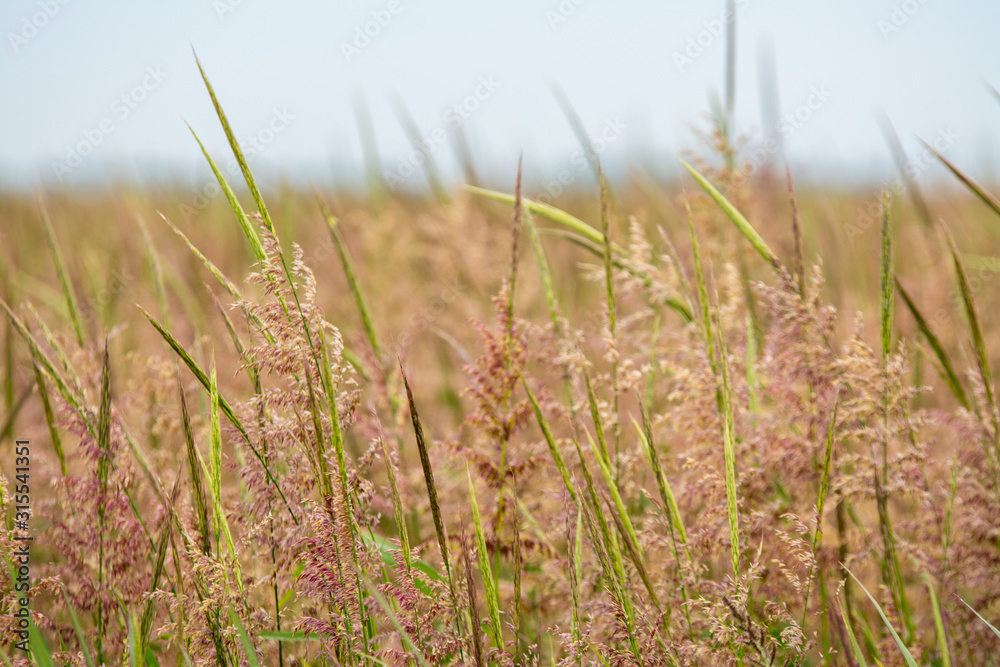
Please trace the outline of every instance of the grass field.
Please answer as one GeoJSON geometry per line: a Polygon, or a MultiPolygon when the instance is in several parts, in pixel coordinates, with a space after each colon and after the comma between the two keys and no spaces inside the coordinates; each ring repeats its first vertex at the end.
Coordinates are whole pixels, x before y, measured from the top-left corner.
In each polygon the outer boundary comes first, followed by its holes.
{"type": "Polygon", "coordinates": [[[514,164],[505,192],[437,187],[438,198],[370,191],[259,190],[243,161],[245,183],[220,183],[219,195],[200,202],[180,190],[57,191],[2,195],[3,428],[1,657],[5,664],[146,665],[606,664],[681,665],[1000,665],[1000,412],[992,375],[1000,348],[1000,202],[953,166],[953,184],[885,192],[792,186],[778,164],[741,178],[745,158],[718,132],[708,146],[685,156],[682,183],[656,183],[641,175],[568,193],[548,205],[534,201],[514,164]],[[30,591],[22,592],[18,555],[30,534],[30,591]],[[31,518],[20,527],[17,506],[30,500],[31,518]]]}

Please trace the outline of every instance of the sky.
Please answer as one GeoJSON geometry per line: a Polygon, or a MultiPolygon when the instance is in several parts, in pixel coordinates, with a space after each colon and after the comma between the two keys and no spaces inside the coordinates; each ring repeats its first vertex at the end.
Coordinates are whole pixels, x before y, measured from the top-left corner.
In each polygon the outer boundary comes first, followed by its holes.
{"type": "MultiPolygon", "coordinates": [[[[195,63],[195,50],[254,169],[263,179],[361,184],[365,176],[358,107],[368,108],[383,176],[403,189],[426,189],[421,154],[414,152],[403,127],[408,122],[446,178],[458,181],[456,137],[464,137],[478,173],[499,182],[512,181],[519,153],[523,154],[527,179],[542,185],[591,177],[577,137],[560,101],[560,93],[572,105],[595,154],[614,171],[638,164],[662,178],[678,174],[676,152],[701,146],[695,130],[724,91],[726,3],[722,0],[656,2],[620,0],[457,1],[179,0],[5,0],[0,6],[0,189],[122,181],[149,184],[172,178],[195,186],[211,175],[187,122],[224,170],[231,156],[195,63]]],[[[782,162],[781,150],[765,139],[780,138],[792,166],[802,177],[874,182],[895,178],[891,155],[877,119],[889,118],[917,168],[935,176],[941,169],[923,161],[918,139],[937,140],[947,156],[988,182],[1000,171],[1000,101],[989,88],[1000,88],[1000,2],[909,0],[736,0],[737,57],[734,124],[763,162],[782,162]],[[761,102],[769,71],[777,93],[776,110],[761,102]]]]}

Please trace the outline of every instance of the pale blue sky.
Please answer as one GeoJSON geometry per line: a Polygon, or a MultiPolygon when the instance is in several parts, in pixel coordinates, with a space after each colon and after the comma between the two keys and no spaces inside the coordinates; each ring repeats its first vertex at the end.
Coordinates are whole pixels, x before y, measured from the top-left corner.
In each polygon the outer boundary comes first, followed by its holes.
{"type": "MultiPolygon", "coordinates": [[[[558,83],[576,108],[589,135],[607,139],[601,159],[619,167],[641,157],[664,175],[676,173],[675,151],[698,145],[690,129],[708,108],[710,91],[721,91],[725,40],[718,36],[724,1],[637,2],[602,0],[459,2],[404,0],[348,2],[237,0],[199,1],[5,0],[0,7],[0,91],[0,187],[127,178],[149,182],[168,173],[198,183],[208,171],[183,121],[189,121],[215,156],[224,161],[229,153],[190,52],[193,44],[240,139],[258,146],[253,168],[264,176],[360,182],[364,168],[351,97],[360,92],[368,100],[384,169],[401,177],[405,187],[426,187],[422,175],[404,176],[409,146],[391,103],[396,96],[405,103],[448,176],[456,175],[449,130],[460,123],[480,169],[508,180],[522,149],[529,176],[538,183],[568,170],[573,178],[590,178],[579,166],[578,144],[550,88],[558,83]],[[375,36],[352,43],[365,28],[375,36]],[[453,110],[464,99],[471,112],[453,110]]],[[[994,179],[1000,159],[1000,105],[985,85],[1000,87],[1000,3],[983,1],[901,0],[739,0],[736,129],[760,138],[764,125],[759,97],[761,44],[773,44],[782,113],[797,113],[806,120],[783,126],[792,163],[804,175],[880,180],[893,177],[888,151],[875,119],[880,108],[894,121],[907,149],[917,150],[913,137],[952,133],[948,154],[986,180],[994,179]]]]}

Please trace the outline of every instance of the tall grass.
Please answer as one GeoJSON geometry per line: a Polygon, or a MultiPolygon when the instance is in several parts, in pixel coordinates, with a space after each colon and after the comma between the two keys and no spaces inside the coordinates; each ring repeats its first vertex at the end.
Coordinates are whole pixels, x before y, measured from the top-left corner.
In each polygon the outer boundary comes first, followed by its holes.
{"type": "MultiPolygon", "coordinates": [[[[35,664],[225,665],[536,664],[749,665],[1000,664],[997,627],[1000,424],[991,358],[998,332],[989,273],[970,274],[962,247],[1000,253],[990,191],[947,162],[969,193],[945,201],[957,213],[938,243],[927,231],[921,210],[884,200],[881,229],[859,237],[850,252],[822,216],[850,219],[859,199],[824,192],[772,189],[766,180],[743,180],[730,114],[711,137],[717,151],[681,161],[694,190],[626,180],[613,189],[595,159],[597,187],[549,204],[538,202],[518,165],[511,194],[474,187],[451,193],[431,169],[432,199],[388,193],[369,164],[370,192],[265,193],[258,185],[203,69],[205,87],[244,181],[231,186],[197,135],[194,139],[226,196],[194,226],[171,224],[170,202],[132,197],[134,207],[162,209],[165,225],[144,226],[150,211],[128,211],[129,231],[70,240],[71,216],[91,205],[53,192],[33,204],[5,195],[19,249],[37,244],[39,257],[5,261],[5,434],[52,445],[33,448],[35,557],[30,644],[35,664]],[[75,283],[103,285],[94,258],[115,256],[137,269],[121,300],[138,305],[96,317],[92,294],[75,283]],[[952,267],[955,299],[925,278],[944,262],[952,267]],[[918,352],[940,369],[940,379],[913,374],[918,352]],[[836,302],[862,315],[838,318],[836,302]]],[[[4,663],[16,660],[14,573],[4,567],[0,630],[4,663]]],[[[0,499],[9,513],[16,482],[4,470],[0,499]]],[[[0,535],[8,565],[17,542],[9,520],[0,535]]],[[[923,208],[940,206],[940,195],[927,190],[923,208]]]]}

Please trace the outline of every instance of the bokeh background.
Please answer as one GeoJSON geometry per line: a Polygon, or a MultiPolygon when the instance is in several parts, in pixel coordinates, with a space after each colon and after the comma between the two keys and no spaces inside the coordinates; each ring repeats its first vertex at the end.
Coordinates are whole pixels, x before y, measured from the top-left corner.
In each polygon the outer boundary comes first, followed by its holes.
{"type": "MultiPolygon", "coordinates": [[[[196,49],[243,144],[260,146],[252,165],[262,178],[354,185],[365,182],[360,124],[369,114],[382,171],[398,170],[412,148],[400,116],[410,116],[416,133],[428,139],[443,179],[462,180],[456,156],[463,137],[481,179],[508,181],[519,151],[524,151],[528,180],[542,184],[567,168],[577,176],[579,143],[554,86],[558,85],[589,136],[597,138],[611,125],[621,128],[600,154],[612,175],[634,164],[667,179],[678,175],[674,152],[694,145],[692,127],[724,92],[726,2],[616,2],[596,0],[481,2],[191,0],[164,2],[13,0],[0,4],[0,84],[5,100],[0,109],[0,188],[27,188],[39,182],[64,185],[133,181],[146,186],[166,180],[197,184],[208,176],[207,167],[183,121],[189,122],[214,155],[227,152],[191,52],[196,49]]],[[[785,148],[799,178],[874,183],[894,177],[892,160],[877,120],[883,112],[895,126],[907,150],[949,128],[960,138],[948,153],[983,181],[993,181],[999,154],[995,129],[1000,111],[990,91],[1000,76],[1000,53],[995,40],[1000,4],[987,1],[942,2],[919,0],[812,2],[737,0],[735,134],[762,139],[786,113],[805,118],[786,135],[785,148]],[[818,90],[824,93],[814,109],[801,110],[818,90]]],[[[427,183],[418,170],[401,187],[420,191],[427,183]]],[[[935,165],[926,178],[939,178],[945,173],[935,165]]]]}

